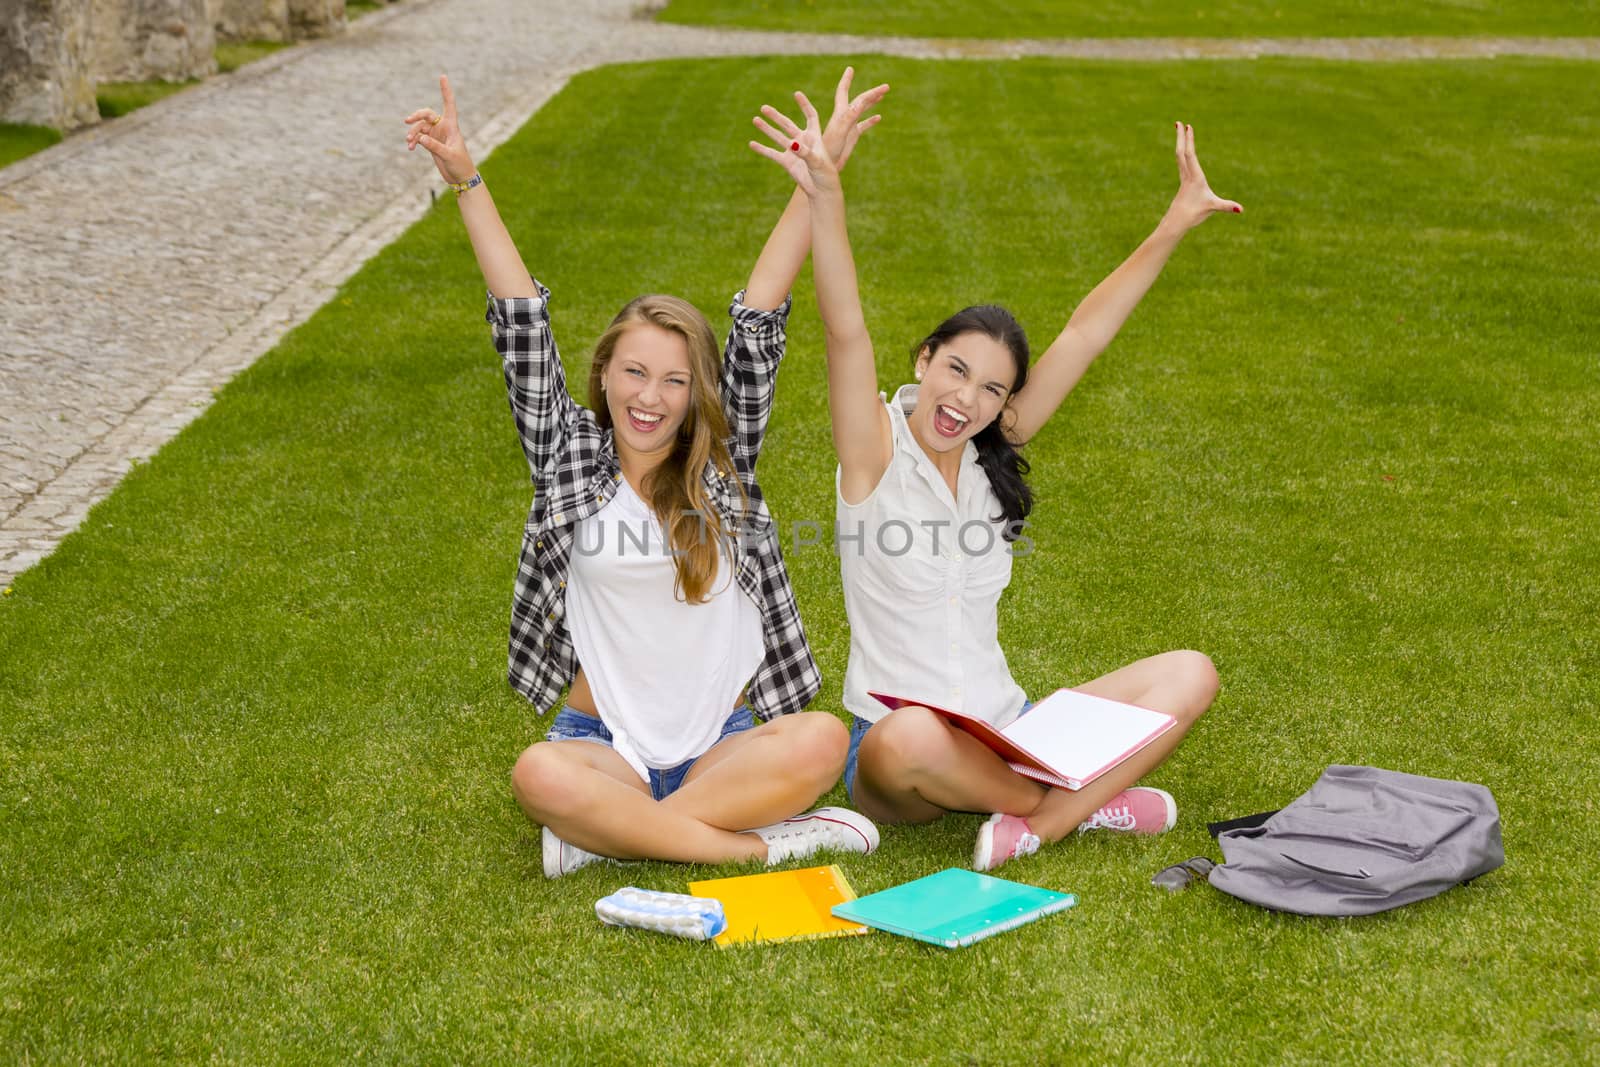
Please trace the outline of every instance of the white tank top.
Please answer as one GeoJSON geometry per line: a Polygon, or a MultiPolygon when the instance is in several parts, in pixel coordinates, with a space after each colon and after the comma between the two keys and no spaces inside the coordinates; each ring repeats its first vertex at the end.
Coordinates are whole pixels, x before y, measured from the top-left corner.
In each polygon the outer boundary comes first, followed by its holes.
{"type": "Polygon", "coordinates": [[[1013,571],[1009,544],[1001,536],[1005,524],[994,520],[1001,508],[970,440],[964,447],[955,495],[914,437],[906,416],[916,405],[917,386],[907,384],[888,403],[894,454],[884,475],[865,500],[849,505],[836,486],[837,524],[835,533],[850,631],[850,647],[843,696],[844,706],[858,717],[875,722],[889,711],[868,693],[874,691],[963,712],[1002,727],[1018,715],[1027,697],[1012,677],[998,639],[997,607],[1013,571]]]}
{"type": "Polygon", "coordinates": [[[624,479],[609,503],[577,525],[566,592],[567,618],[578,659],[588,680],[599,716],[613,735],[613,748],[645,779],[648,769],[667,769],[702,754],[711,747],[765,654],[760,609],[738,586],[731,561],[724,555],[708,602],[688,605],[674,591],[676,570],[659,521],[624,479]]]}

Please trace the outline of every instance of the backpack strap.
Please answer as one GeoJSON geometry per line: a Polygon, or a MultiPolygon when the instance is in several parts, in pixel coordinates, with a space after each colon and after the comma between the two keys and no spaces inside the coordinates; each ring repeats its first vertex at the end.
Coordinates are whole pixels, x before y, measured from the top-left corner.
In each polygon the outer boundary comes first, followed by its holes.
{"type": "Polygon", "coordinates": [[[1221,833],[1237,829],[1248,829],[1261,826],[1281,808],[1228,820],[1207,823],[1207,830],[1214,839],[1218,838],[1221,833]]]}

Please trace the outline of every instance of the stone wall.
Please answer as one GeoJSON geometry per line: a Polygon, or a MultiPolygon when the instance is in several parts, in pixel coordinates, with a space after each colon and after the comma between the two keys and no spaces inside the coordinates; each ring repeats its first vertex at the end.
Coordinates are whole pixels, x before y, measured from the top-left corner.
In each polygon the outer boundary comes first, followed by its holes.
{"type": "Polygon", "coordinates": [[[89,0],[0,0],[0,121],[48,126],[66,130],[98,121],[92,72],[89,0]]]}
{"type": "Polygon", "coordinates": [[[345,0],[289,0],[288,4],[291,32],[295,39],[330,36],[342,31],[346,26],[345,0]]]}
{"type": "Polygon", "coordinates": [[[97,80],[116,81],[162,80],[179,81],[215,74],[215,38],[213,0],[93,0],[93,69],[97,80]]]}
{"type": "Polygon", "coordinates": [[[288,0],[219,0],[215,23],[218,39],[239,41],[252,40],[287,41],[291,39],[288,0]]]}
{"type": "Polygon", "coordinates": [[[346,28],[345,0],[0,0],[0,121],[48,126],[67,131],[99,120],[94,87],[101,81],[187,80],[216,73],[215,48],[217,39],[286,41],[335,35],[346,28]]]}

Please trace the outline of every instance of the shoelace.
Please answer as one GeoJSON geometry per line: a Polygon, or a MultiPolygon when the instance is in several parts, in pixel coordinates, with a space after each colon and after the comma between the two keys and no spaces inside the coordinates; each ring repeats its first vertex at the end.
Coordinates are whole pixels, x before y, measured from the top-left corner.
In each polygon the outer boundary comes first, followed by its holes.
{"type": "Polygon", "coordinates": [[[786,821],[779,825],[783,828],[772,834],[769,840],[769,849],[772,844],[781,842],[786,845],[802,843],[820,836],[828,836],[831,827],[819,821],[809,819],[802,821],[786,821]]]}
{"type": "Polygon", "coordinates": [[[1035,833],[1025,832],[1019,836],[1014,847],[1014,856],[1018,858],[1036,853],[1041,844],[1041,839],[1035,833]]]}
{"type": "Polygon", "coordinates": [[[1085,823],[1086,829],[1105,828],[1116,830],[1130,830],[1135,828],[1136,821],[1129,808],[1124,806],[1115,808],[1107,807],[1097,810],[1085,823]]]}

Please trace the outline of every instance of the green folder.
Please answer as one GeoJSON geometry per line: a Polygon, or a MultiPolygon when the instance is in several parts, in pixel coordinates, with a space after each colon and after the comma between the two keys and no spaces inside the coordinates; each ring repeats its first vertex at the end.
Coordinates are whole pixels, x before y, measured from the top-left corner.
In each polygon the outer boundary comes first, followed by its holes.
{"type": "Polygon", "coordinates": [[[904,936],[951,948],[961,947],[1076,905],[1076,895],[1017,883],[963,869],[950,869],[832,907],[833,916],[904,936]]]}

